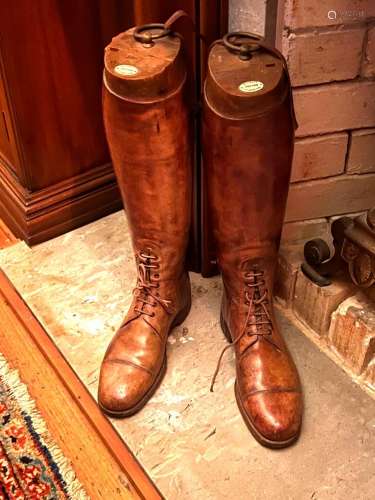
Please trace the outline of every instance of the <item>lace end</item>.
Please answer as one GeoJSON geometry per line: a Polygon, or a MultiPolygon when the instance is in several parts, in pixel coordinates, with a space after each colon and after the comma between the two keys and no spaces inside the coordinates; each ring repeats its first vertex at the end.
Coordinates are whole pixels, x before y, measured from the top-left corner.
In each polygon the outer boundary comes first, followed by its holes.
{"type": "Polygon", "coordinates": [[[214,391],[214,387],[215,381],[216,380],[212,379],[210,387],[210,392],[213,393],[214,391]]]}
{"type": "Polygon", "coordinates": [[[215,371],[213,375],[210,387],[210,392],[214,392],[214,387],[216,380],[218,374],[220,369],[222,359],[227,349],[228,349],[234,345],[236,343],[234,342],[231,343],[224,347],[219,357],[215,371]]]}

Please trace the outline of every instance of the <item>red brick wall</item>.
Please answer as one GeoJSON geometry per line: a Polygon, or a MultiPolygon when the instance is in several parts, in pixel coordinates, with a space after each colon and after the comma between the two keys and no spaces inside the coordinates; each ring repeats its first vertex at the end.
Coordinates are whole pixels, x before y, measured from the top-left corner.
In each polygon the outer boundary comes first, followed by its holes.
{"type": "Polygon", "coordinates": [[[302,240],[326,232],[331,216],[363,211],[375,205],[375,0],[331,0],[327,2],[312,0],[285,0],[283,42],[282,50],[287,59],[292,81],[298,126],[291,186],[287,209],[284,236],[285,240],[302,240]]]}

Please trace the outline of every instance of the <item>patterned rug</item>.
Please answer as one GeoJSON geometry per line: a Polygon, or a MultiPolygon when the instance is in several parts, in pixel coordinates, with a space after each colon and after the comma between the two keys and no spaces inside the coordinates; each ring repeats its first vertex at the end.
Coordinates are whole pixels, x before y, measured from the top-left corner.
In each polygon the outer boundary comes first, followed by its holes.
{"type": "Polygon", "coordinates": [[[70,463],[53,441],[41,416],[38,412],[24,384],[20,381],[18,371],[10,369],[4,357],[0,353],[0,500],[17,500],[21,499],[40,500],[70,499],[85,500],[89,498],[78,481],[70,463]]]}

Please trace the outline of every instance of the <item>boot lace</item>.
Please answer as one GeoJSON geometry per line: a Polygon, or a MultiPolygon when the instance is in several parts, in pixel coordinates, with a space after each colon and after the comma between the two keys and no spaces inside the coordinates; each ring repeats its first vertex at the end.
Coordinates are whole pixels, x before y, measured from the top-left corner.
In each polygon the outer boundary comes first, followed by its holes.
{"type": "Polygon", "coordinates": [[[159,304],[168,314],[172,313],[170,308],[172,303],[170,300],[162,299],[159,294],[155,289],[158,289],[160,285],[159,280],[159,274],[155,273],[155,270],[159,269],[159,258],[151,252],[140,252],[137,256],[138,270],[137,285],[133,291],[133,292],[137,298],[137,304],[134,309],[139,315],[145,315],[151,317],[155,317],[155,311],[150,311],[144,307],[148,305],[154,308],[159,304]]]}
{"type": "Polygon", "coordinates": [[[247,336],[251,339],[249,343],[240,354],[240,359],[245,355],[248,350],[262,338],[270,343],[278,350],[280,350],[278,346],[271,339],[273,327],[272,323],[272,319],[268,308],[269,304],[268,290],[266,286],[264,275],[264,271],[255,268],[244,273],[244,285],[245,289],[244,293],[245,301],[247,308],[246,320],[239,336],[234,340],[224,347],[219,357],[215,371],[211,382],[210,391],[213,392],[214,385],[219,372],[223,356],[227,350],[237,345],[241,340],[247,336]]]}

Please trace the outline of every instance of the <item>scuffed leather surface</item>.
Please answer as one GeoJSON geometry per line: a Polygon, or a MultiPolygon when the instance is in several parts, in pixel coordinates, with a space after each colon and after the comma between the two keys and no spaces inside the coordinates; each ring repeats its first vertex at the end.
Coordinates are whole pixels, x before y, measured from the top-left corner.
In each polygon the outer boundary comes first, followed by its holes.
{"type": "Polygon", "coordinates": [[[234,342],[244,331],[249,307],[246,303],[245,274],[255,265],[264,272],[265,285],[261,291],[268,290],[268,310],[272,319],[272,334],[267,337],[255,334],[256,328],[245,334],[235,346],[237,381],[237,393],[247,421],[264,438],[273,442],[288,441],[299,433],[302,415],[302,398],[299,377],[294,363],[278,329],[273,312],[272,295],[275,268],[289,184],[293,147],[294,132],[289,100],[285,100],[266,114],[242,120],[232,119],[218,115],[205,98],[203,133],[205,174],[208,188],[208,196],[219,263],[224,283],[222,314],[234,342]],[[250,349],[244,350],[257,339],[250,349]]]}
{"type": "Polygon", "coordinates": [[[105,88],[103,95],[104,122],[112,159],[122,195],[129,223],[135,255],[146,251],[157,257],[157,268],[150,271],[151,283],[159,283],[155,293],[170,304],[168,313],[159,303],[155,307],[143,304],[147,314],[136,312],[141,307],[136,295],[122,325],[109,346],[102,364],[99,387],[99,400],[103,408],[113,412],[128,411],[140,404],[165,369],[167,336],[173,324],[182,316],[186,315],[190,306],[190,283],[185,268],[185,257],[190,221],[191,191],[191,168],[188,135],[188,118],[181,87],[165,98],[148,103],[133,102],[112,93],[105,88]]]}

